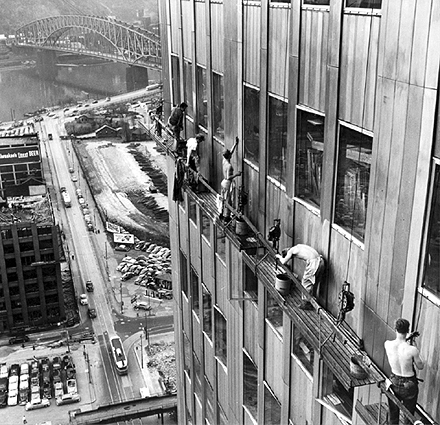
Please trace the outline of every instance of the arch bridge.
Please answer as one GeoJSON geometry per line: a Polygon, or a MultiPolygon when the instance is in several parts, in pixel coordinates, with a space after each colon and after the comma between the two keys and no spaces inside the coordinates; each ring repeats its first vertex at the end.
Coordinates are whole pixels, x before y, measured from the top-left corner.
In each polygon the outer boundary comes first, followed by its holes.
{"type": "Polygon", "coordinates": [[[149,31],[112,18],[93,16],[71,15],[62,15],[36,20],[21,27],[15,31],[15,45],[19,46],[67,52],[92,56],[156,70],[161,68],[161,50],[160,39],[158,35],[149,31]]]}

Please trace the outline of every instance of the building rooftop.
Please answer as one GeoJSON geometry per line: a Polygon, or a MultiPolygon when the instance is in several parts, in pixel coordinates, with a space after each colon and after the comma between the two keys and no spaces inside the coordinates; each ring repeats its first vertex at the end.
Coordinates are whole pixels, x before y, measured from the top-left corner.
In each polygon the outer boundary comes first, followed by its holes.
{"type": "Polygon", "coordinates": [[[53,225],[53,217],[50,203],[45,195],[36,195],[32,196],[11,197],[7,199],[7,206],[3,206],[0,210],[0,226],[28,222],[33,222],[42,225],[53,225]]]}

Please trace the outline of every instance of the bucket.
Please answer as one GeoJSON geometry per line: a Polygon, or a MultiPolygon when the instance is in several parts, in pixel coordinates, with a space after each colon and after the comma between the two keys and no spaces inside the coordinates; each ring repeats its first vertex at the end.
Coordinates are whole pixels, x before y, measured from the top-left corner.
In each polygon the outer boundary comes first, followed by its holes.
{"type": "Polygon", "coordinates": [[[350,373],[353,378],[361,380],[366,379],[368,375],[368,372],[363,368],[359,362],[358,357],[359,356],[352,356],[350,359],[350,373]]]}
{"type": "Polygon", "coordinates": [[[241,220],[237,219],[236,222],[235,231],[237,235],[243,236],[247,235],[248,231],[248,227],[246,222],[243,220],[241,220]]]}
{"type": "Polygon", "coordinates": [[[291,281],[288,275],[284,273],[282,273],[276,275],[275,284],[275,288],[283,295],[287,295],[290,291],[291,281]]]}

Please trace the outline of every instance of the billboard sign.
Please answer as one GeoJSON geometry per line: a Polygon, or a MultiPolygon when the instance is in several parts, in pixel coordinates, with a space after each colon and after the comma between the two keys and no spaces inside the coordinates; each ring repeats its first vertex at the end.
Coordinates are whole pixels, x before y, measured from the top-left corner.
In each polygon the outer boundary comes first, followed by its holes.
{"type": "Polygon", "coordinates": [[[114,242],[120,244],[134,244],[134,235],[127,233],[114,233],[113,238],[114,236],[114,242]]]}
{"type": "Polygon", "coordinates": [[[39,150],[38,145],[29,145],[27,146],[11,146],[0,148],[0,165],[16,164],[21,163],[31,163],[40,162],[40,154],[39,150]]]}

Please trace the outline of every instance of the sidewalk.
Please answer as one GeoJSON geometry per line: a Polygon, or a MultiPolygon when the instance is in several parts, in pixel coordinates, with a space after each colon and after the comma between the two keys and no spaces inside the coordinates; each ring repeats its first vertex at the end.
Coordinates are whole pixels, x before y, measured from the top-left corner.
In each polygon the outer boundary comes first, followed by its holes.
{"type": "MultiPolygon", "coordinates": [[[[145,387],[144,385],[145,391],[143,396],[146,397],[160,396],[165,394],[165,387],[162,382],[162,378],[158,375],[160,374],[155,370],[150,370],[147,366],[149,360],[148,351],[148,347],[144,346],[142,347],[143,353],[143,358],[141,358],[140,344],[138,343],[134,346],[140,348],[134,350],[135,355],[144,381],[145,387]]],[[[174,331],[166,334],[158,335],[150,337],[150,344],[161,342],[174,342],[174,331]]]]}

